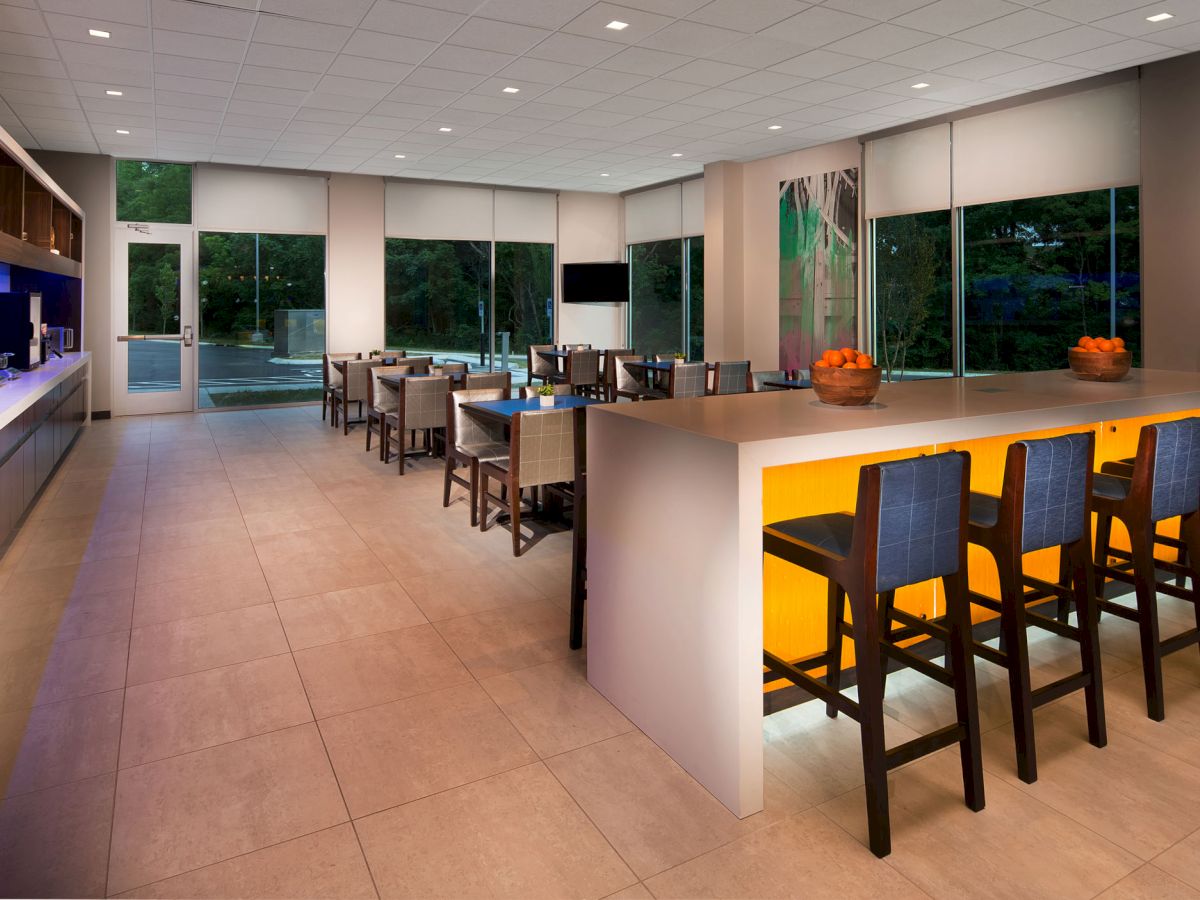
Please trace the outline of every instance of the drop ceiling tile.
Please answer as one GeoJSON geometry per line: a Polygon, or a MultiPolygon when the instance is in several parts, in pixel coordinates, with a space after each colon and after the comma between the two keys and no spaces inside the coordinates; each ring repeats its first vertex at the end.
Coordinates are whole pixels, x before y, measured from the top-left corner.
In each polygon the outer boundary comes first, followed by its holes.
{"type": "Polygon", "coordinates": [[[532,58],[586,66],[594,66],[614,56],[623,48],[614,42],[569,34],[555,33],[528,53],[532,58]]]}
{"type": "MultiPolygon", "coordinates": [[[[353,26],[357,24],[373,4],[374,0],[337,0],[336,4],[325,0],[261,0],[259,7],[263,13],[275,13],[328,24],[353,26]]],[[[243,0],[249,8],[254,8],[256,0],[243,0]]]]}
{"type": "Polygon", "coordinates": [[[1094,49],[1120,40],[1119,36],[1090,26],[1081,25],[1051,35],[1019,43],[1007,48],[1014,53],[1047,61],[1056,61],[1065,56],[1094,49]]]}
{"type": "Polygon", "coordinates": [[[763,35],[791,42],[803,47],[813,48],[822,46],[868,28],[875,24],[873,20],[826,7],[812,7],[764,30],[763,35]]]}
{"type": "Polygon", "coordinates": [[[13,34],[21,34],[48,37],[50,33],[41,12],[35,8],[31,9],[25,9],[8,5],[0,5],[0,30],[13,34]]]}
{"type": "Polygon", "coordinates": [[[524,54],[552,33],[546,30],[517,24],[472,17],[454,33],[451,40],[454,45],[519,55],[524,54]]]}
{"type": "Polygon", "coordinates": [[[953,38],[941,37],[908,50],[885,57],[883,61],[910,67],[936,69],[980,56],[988,52],[986,48],[953,38]]]}
{"type": "Polygon", "coordinates": [[[798,102],[812,104],[829,103],[858,92],[858,88],[848,85],[835,84],[825,81],[813,81],[798,87],[781,92],[778,97],[794,100],[798,102]]]}
{"type": "Polygon", "coordinates": [[[1044,12],[1065,17],[1083,23],[1087,23],[1137,9],[1145,5],[1144,0],[1046,0],[1039,8],[1044,12]]]}
{"type": "Polygon", "coordinates": [[[152,85],[152,73],[149,67],[135,70],[90,64],[70,60],[67,64],[67,74],[74,79],[84,79],[96,81],[109,81],[115,84],[134,84],[148,87],[152,85]]]}
{"type": "Polygon", "coordinates": [[[593,0],[489,0],[479,8],[476,14],[487,18],[552,29],[556,29],[568,23],[592,4],[593,0]]]}
{"type": "Polygon", "coordinates": [[[357,124],[351,127],[350,131],[359,128],[368,128],[376,130],[389,130],[393,132],[406,132],[417,125],[424,121],[428,117],[418,117],[410,118],[382,115],[373,112],[362,117],[357,124]]]}
{"type": "Polygon", "coordinates": [[[700,55],[709,55],[727,48],[744,37],[740,32],[682,20],[666,26],[640,42],[642,46],[672,52],[700,55]]]}
{"type": "Polygon", "coordinates": [[[154,77],[154,84],[156,91],[165,91],[182,94],[201,95],[213,97],[226,98],[230,96],[235,86],[232,82],[218,81],[200,78],[157,73],[154,77]]]}
{"type": "Polygon", "coordinates": [[[238,77],[239,67],[232,63],[161,54],[156,54],[153,59],[153,66],[156,74],[164,74],[203,78],[208,80],[234,82],[238,77]]]}
{"type": "Polygon", "coordinates": [[[377,0],[360,24],[360,28],[438,42],[444,41],[460,26],[466,21],[466,17],[457,13],[391,0],[377,0]]]}
{"type": "MultiPolygon", "coordinates": [[[[427,107],[433,107],[435,111],[452,102],[460,96],[460,91],[442,90],[414,85],[406,83],[398,86],[388,95],[388,100],[398,104],[409,104],[427,107]]],[[[394,113],[404,115],[409,113],[394,113]]],[[[381,103],[378,108],[385,104],[381,103]]]]}
{"type": "Polygon", "coordinates": [[[253,116],[237,113],[228,113],[221,120],[222,126],[237,127],[259,128],[272,131],[277,134],[283,131],[289,124],[289,120],[284,118],[270,118],[259,116],[253,116]]]}
{"type": "Polygon", "coordinates": [[[605,69],[652,77],[661,75],[688,62],[691,57],[640,47],[629,47],[604,61],[600,66],[605,69]]]}
{"type": "Polygon", "coordinates": [[[872,62],[856,68],[828,76],[828,80],[838,83],[852,85],[863,88],[871,88],[913,75],[919,74],[920,70],[881,62],[872,62]]]}
{"type": "Polygon", "coordinates": [[[497,96],[488,96],[481,93],[469,93],[463,95],[452,103],[448,108],[487,112],[494,115],[505,114],[507,121],[513,111],[521,106],[524,101],[508,99],[507,95],[497,96]]]}
{"type": "Polygon", "coordinates": [[[634,75],[597,69],[590,69],[564,83],[564,87],[601,91],[607,93],[622,92],[643,83],[647,80],[644,76],[634,75]]]}
{"type": "Polygon", "coordinates": [[[150,45],[150,32],[148,28],[133,26],[113,26],[105,24],[104,28],[110,31],[111,37],[106,39],[91,37],[88,30],[96,27],[96,20],[92,17],[81,17],[50,13],[45,13],[45,20],[51,34],[55,39],[62,41],[71,41],[98,47],[137,50],[148,50],[150,45]]]}
{"type": "Polygon", "coordinates": [[[234,89],[232,96],[236,99],[270,102],[298,106],[307,95],[308,91],[286,89],[242,83],[238,83],[234,89]]]}
{"type": "Polygon", "coordinates": [[[770,67],[772,71],[808,78],[819,79],[863,65],[867,60],[834,53],[817,48],[797,56],[790,60],[770,67]]]}
{"type": "Polygon", "coordinates": [[[483,79],[480,75],[458,71],[451,71],[430,66],[419,66],[408,75],[401,87],[408,85],[415,87],[426,87],[444,91],[465,92],[477,86],[483,79]]]}
{"type": "Polygon", "coordinates": [[[339,54],[329,68],[327,74],[385,82],[394,85],[408,75],[414,68],[411,64],[399,63],[353,56],[346,54],[339,54]]]}
{"type": "Polygon", "coordinates": [[[243,65],[238,72],[238,84],[257,85],[269,87],[286,88],[306,91],[311,89],[321,77],[316,73],[295,71],[248,65],[243,65]]]}
{"type": "Polygon", "coordinates": [[[343,47],[341,52],[357,56],[396,62],[417,64],[423,61],[438,45],[433,42],[359,29],[355,31],[343,47]]]}
{"type": "MultiPolygon", "coordinates": [[[[671,24],[672,17],[641,10],[637,10],[605,2],[599,2],[591,6],[585,11],[560,28],[562,32],[587,37],[603,37],[609,41],[624,44],[638,44],[671,24]],[[615,20],[627,23],[627,27],[620,30],[607,29],[605,25],[615,20]]],[[[675,49],[668,47],[661,49],[675,49]]]]}
{"type": "MultiPolygon", "coordinates": [[[[152,89],[140,86],[124,85],[114,85],[110,83],[93,83],[85,81],[78,81],[74,82],[62,81],[67,87],[67,91],[72,90],[86,103],[87,98],[95,98],[105,100],[112,100],[106,94],[107,90],[117,88],[122,90],[125,101],[149,104],[152,109],[154,105],[154,95],[152,89]]],[[[11,85],[6,84],[5,79],[14,77],[8,74],[0,74],[0,89],[11,85]]],[[[32,86],[37,83],[30,80],[26,82],[32,86]]]]}
{"type": "Polygon", "coordinates": [[[15,108],[20,104],[35,105],[48,108],[80,110],[80,104],[74,93],[68,94],[49,93],[18,89],[5,89],[4,94],[6,102],[15,108]]]}
{"type": "Polygon", "coordinates": [[[1030,66],[1037,62],[1033,58],[1002,51],[994,51],[975,58],[938,69],[939,73],[966,79],[989,79],[1001,74],[1030,66]]]}
{"type": "Polygon", "coordinates": [[[0,89],[25,90],[72,96],[78,93],[82,96],[90,96],[103,97],[105,88],[91,85],[85,82],[76,83],[68,79],[43,77],[12,73],[1,73],[0,78],[0,89]]]}
{"type": "Polygon", "coordinates": [[[932,3],[898,17],[894,21],[898,24],[939,35],[946,36],[984,23],[1001,16],[1019,11],[1021,7],[1005,0],[935,0],[932,3]]]}
{"type": "Polygon", "coordinates": [[[1200,50],[1200,24],[1194,23],[1189,23],[1160,33],[1155,36],[1155,41],[1162,44],[1179,49],[1189,51],[1200,50]]]}
{"type": "Polygon", "coordinates": [[[913,119],[937,115],[955,108],[953,104],[918,98],[904,100],[881,109],[880,112],[902,118],[913,119]]]}
{"type": "Polygon", "coordinates": [[[1018,43],[1053,34],[1075,27],[1076,23],[1064,18],[1049,15],[1034,9],[1025,9],[957,33],[956,37],[962,40],[996,49],[1004,49],[1018,43]]]}
{"type": "Polygon", "coordinates": [[[667,102],[676,102],[692,96],[704,89],[700,85],[660,78],[646,82],[624,93],[637,98],[656,100],[667,102]]]}
{"type": "Polygon", "coordinates": [[[556,87],[546,92],[541,98],[543,102],[555,105],[571,107],[578,109],[592,106],[606,99],[611,95],[603,92],[562,87],[556,87]]]}
{"type": "Polygon", "coordinates": [[[220,61],[239,64],[245,56],[247,45],[245,41],[202,35],[197,35],[155,28],[153,34],[154,47],[157,53],[169,54],[215,62],[220,61]]]}
{"type": "Polygon", "coordinates": [[[679,81],[708,86],[716,86],[749,74],[754,70],[747,67],[718,62],[710,60],[699,59],[673,70],[670,74],[672,81],[679,81]]]}
{"type": "Polygon", "coordinates": [[[568,117],[576,112],[577,108],[552,104],[550,103],[535,102],[525,104],[521,109],[522,116],[544,121],[559,121],[568,117]]]}
{"type": "Polygon", "coordinates": [[[629,120],[632,116],[594,109],[584,109],[566,121],[571,123],[601,127],[615,126],[629,120]]]}
{"type": "Polygon", "coordinates": [[[351,33],[351,29],[346,27],[302,20],[284,16],[265,14],[259,14],[252,39],[257,42],[311,50],[335,51],[341,48],[351,33]]]}
{"type": "Polygon", "coordinates": [[[349,112],[357,112],[363,115],[374,106],[376,101],[370,98],[352,96],[320,90],[316,90],[309,94],[304,103],[304,107],[349,112]]]}
{"type": "Polygon", "coordinates": [[[330,52],[303,50],[276,45],[259,43],[250,43],[245,62],[254,66],[296,70],[311,73],[324,73],[333,60],[334,54],[330,52]]]}
{"type": "Polygon", "coordinates": [[[361,99],[380,100],[392,90],[394,83],[373,81],[334,75],[327,75],[321,79],[315,90],[331,94],[342,95],[361,99]]]}
{"type": "MultiPolygon", "coordinates": [[[[227,96],[192,93],[161,89],[155,89],[156,103],[169,106],[188,107],[204,110],[212,110],[223,111],[228,100],[227,96]]],[[[230,93],[233,85],[229,85],[230,93]]]]}
{"type": "Polygon", "coordinates": [[[145,0],[40,0],[40,6],[45,12],[72,15],[93,18],[99,23],[115,23],[140,26],[148,26],[148,7],[145,0]]]}
{"type": "Polygon", "coordinates": [[[932,40],[933,36],[926,32],[903,27],[889,23],[880,23],[841,40],[832,43],[823,48],[829,51],[872,59],[878,59],[919,46],[932,40]]]}
{"type": "Polygon", "coordinates": [[[799,13],[812,5],[801,0],[715,0],[686,15],[689,20],[709,25],[752,34],[799,13]]]}
{"type": "Polygon", "coordinates": [[[595,109],[631,115],[640,115],[647,114],[662,107],[663,103],[660,101],[621,94],[621,95],[612,97],[596,105],[595,109]]]}
{"type": "Polygon", "coordinates": [[[304,135],[306,140],[313,135],[319,135],[333,137],[337,137],[345,133],[346,126],[332,123],[293,120],[286,130],[288,134],[299,136],[304,135]]]}
{"type": "Polygon", "coordinates": [[[1154,42],[1166,43],[1163,38],[1182,27],[1200,20],[1200,4],[1193,3],[1185,6],[1167,1],[1096,20],[1092,24],[1096,27],[1127,37],[1137,37],[1154,42]],[[1173,18],[1162,22],[1150,22],[1147,17],[1162,11],[1169,11],[1173,13],[1173,18]]]}
{"type": "Polygon", "coordinates": [[[151,53],[144,51],[69,42],[60,39],[57,43],[59,50],[70,65],[99,66],[116,69],[145,70],[149,68],[151,63],[151,53]]]}
{"type": "Polygon", "coordinates": [[[768,96],[750,102],[737,107],[737,111],[757,115],[761,117],[780,115],[795,108],[796,102],[782,97],[768,96]]]}
{"type": "Polygon", "coordinates": [[[296,107],[288,105],[269,103],[257,101],[231,100],[227,108],[227,113],[236,113],[273,118],[290,118],[296,113],[296,107]]]}
{"type": "Polygon", "coordinates": [[[178,0],[152,0],[151,15],[154,27],[184,32],[230,38],[244,41],[248,39],[255,17],[253,12],[178,0]]]}
{"type": "Polygon", "coordinates": [[[59,57],[53,41],[47,38],[0,31],[0,54],[10,54],[22,57],[33,57],[44,59],[57,60],[59,57]]]}
{"type": "Polygon", "coordinates": [[[200,121],[183,115],[188,111],[182,110],[179,117],[164,117],[161,113],[158,118],[159,126],[181,134],[213,134],[219,126],[219,118],[215,121],[200,121]]]}
{"type": "Polygon", "coordinates": [[[699,120],[696,124],[703,126],[711,126],[723,129],[742,128],[763,121],[764,116],[756,114],[727,109],[699,120]]]}
{"type": "Polygon", "coordinates": [[[500,118],[495,113],[491,113],[454,107],[447,107],[433,117],[437,122],[452,126],[469,126],[478,127],[494,121],[500,118]]]}
{"type": "Polygon", "coordinates": [[[477,49],[443,45],[429,55],[425,61],[426,66],[479,75],[492,75],[515,59],[512,55],[477,49]]]}
{"type": "Polygon", "coordinates": [[[248,138],[274,143],[279,133],[279,129],[265,129],[223,124],[220,133],[222,139],[235,137],[248,138]]]}
{"type": "Polygon", "coordinates": [[[897,95],[880,91],[871,90],[856,93],[830,101],[828,105],[844,109],[848,111],[865,112],[873,111],[893,105],[897,102],[897,95]]]}
{"type": "Polygon", "coordinates": [[[516,79],[518,84],[522,81],[536,82],[545,85],[553,85],[561,83],[582,72],[585,67],[551,61],[521,57],[500,71],[498,77],[504,79],[516,79]]]}
{"type": "Polygon", "coordinates": [[[708,54],[708,58],[723,62],[755,68],[767,67],[790,59],[800,54],[804,49],[790,42],[762,36],[750,36],[742,39],[726,47],[708,54]]]}
{"type": "MultiPolygon", "coordinates": [[[[67,69],[57,57],[57,52],[53,59],[43,59],[30,56],[10,55],[0,52],[0,72],[9,72],[18,74],[27,73],[40,76],[66,78],[68,77],[67,69]]],[[[0,35],[1,43],[4,35],[0,35]]],[[[53,43],[50,48],[53,53],[53,43]]]]}
{"type": "Polygon", "coordinates": [[[1127,39],[1109,45],[1078,53],[1059,57],[1057,61],[1063,64],[1084,68],[1105,71],[1118,68],[1122,66],[1167,52],[1167,47],[1136,39],[1127,39]]]}
{"type": "Polygon", "coordinates": [[[808,80],[800,77],[770,71],[757,71],[725,83],[723,87],[732,90],[737,90],[762,95],[769,95],[800,86],[808,80]]]}
{"type": "Polygon", "coordinates": [[[688,104],[715,109],[728,109],[745,104],[755,99],[755,95],[749,93],[718,88],[713,88],[694,95],[688,98],[688,104]]]}
{"type": "Polygon", "coordinates": [[[160,97],[160,102],[156,104],[156,114],[161,127],[163,121],[172,119],[190,122],[201,123],[219,124],[223,117],[224,109],[210,110],[193,107],[175,106],[162,103],[160,97]]]}
{"type": "Polygon", "coordinates": [[[502,76],[483,80],[473,88],[471,94],[486,102],[499,102],[502,109],[512,109],[538,97],[549,89],[548,85],[523,80],[508,78],[502,76]],[[518,88],[519,94],[513,95],[503,93],[506,87],[518,88]]]}

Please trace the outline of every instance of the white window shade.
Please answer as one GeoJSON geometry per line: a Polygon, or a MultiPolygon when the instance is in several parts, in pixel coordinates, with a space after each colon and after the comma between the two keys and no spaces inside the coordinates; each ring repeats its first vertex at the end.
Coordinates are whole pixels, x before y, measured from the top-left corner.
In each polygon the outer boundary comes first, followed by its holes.
{"type": "Polygon", "coordinates": [[[626,241],[631,244],[649,241],[682,237],[682,198],[681,185],[677,184],[630,195],[625,198],[626,241]]]}
{"type": "Polygon", "coordinates": [[[682,236],[702,235],[704,231],[704,182],[702,178],[682,183],[682,236]]]}
{"type": "Polygon", "coordinates": [[[555,243],[557,239],[557,195],[552,193],[495,190],[495,240],[500,241],[555,243]]]}
{"type": "Polygon", "coordinates": [[[1129,81],[957,121],[953,125],[954,203],[960,206],[1134,184],[1139,182],[1139,111],[1137,81],[1129,81]]]}
{"type": "Polygon", "coordinates": [[[493,193],[492,189],[393,182],[385,184],[385,234],[389,237],[459,240],[491,240],[493,236],[493,193]]]}
{"type": "Polygon", "coordinates": [[[275,233],[325,234],[328,230],[328,188],[326,176],[298,175],[231,168],[201,164],[196,166],[194,200],[196,225],[200,230],[275,233]]]}
{"type": "Polygon", "coordinates": [[[873,218],[946,209],[951,207],[951,126],[947,123],[866,142],[865,148],[865,216],[873,218]]]}

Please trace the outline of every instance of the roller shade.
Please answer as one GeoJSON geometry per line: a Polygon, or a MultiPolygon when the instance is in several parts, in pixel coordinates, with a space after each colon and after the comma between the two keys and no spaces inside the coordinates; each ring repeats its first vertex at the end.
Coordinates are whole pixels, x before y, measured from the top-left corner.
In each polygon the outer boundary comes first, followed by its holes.
{"type": "Polygon", "coordinates": [[[328,230],[328,187],[326,176],[277,173],[198,164],[195,171],[194,214],[196,226],[201,230],[270,233],[294,233],[325,234],[328,230]]]}
{"type": "Polygon", "coordinates": [[[961,206],[1021,198],[1075,192],[1139,183],[1139,110],[1137,81],[1129,81],[957,121],[953,124],[954,203],[961,206]]]}
{"type": "Polygon", "coordinates": [[[865,216],[873,218],[946,209],[951,207],[951,126],[947,123],[865,142],[865,216]]]}
{"type": "Polygon", "coordinates": [[[495,190],[495,240],[500,241],[555,243],[557,239],[557,195],[552,193],[495,190]]]}
{"type": "Polygon", "coordinates": [[[704,179],[695,179],[682,184],[682,236],[689,236],[702,235],[704,231],[704,179]]]}
{"type": "Polygon", "coordinates": [[[676,184],[661,188],[625,196],[626,242],[633,243],[682,237],[682,196],[681,185],[676,184]]]}
{"type": "Polygon", "coordinates": [[[493,236],[493,193],[492,189],[392,182],[387,184],[385,190],[385,234],[389,237],[462,240],[491,240],[493,236]]]}

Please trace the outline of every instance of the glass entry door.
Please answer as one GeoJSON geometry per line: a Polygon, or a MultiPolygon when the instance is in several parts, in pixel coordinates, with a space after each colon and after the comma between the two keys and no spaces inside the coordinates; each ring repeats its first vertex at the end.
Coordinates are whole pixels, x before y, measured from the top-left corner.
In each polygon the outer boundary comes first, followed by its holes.
{"type": "Polygon", "coordinates": [[[114,263],[114,311],[115,371],[114,412],[120,415],[193,411],[196,396],[195,277],[193,229],[189,226],[138,225],[118,230],[114,263]]]}

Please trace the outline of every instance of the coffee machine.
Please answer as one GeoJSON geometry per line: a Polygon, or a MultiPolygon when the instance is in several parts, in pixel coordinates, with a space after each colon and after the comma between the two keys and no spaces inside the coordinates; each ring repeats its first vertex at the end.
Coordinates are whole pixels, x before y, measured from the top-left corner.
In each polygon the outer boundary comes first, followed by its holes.
{"type": "Polygon", "coordinates": [[[9,366],[29,371],[42,363],[41,304],[41,294],[36,292],[0,292],[0,352],[10,353],[9,366]]]}

